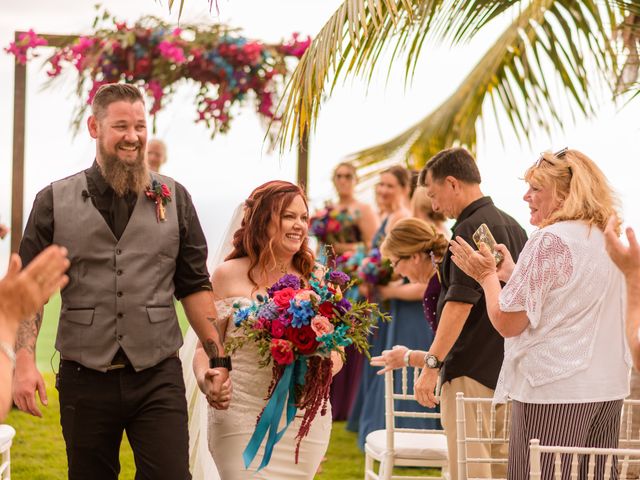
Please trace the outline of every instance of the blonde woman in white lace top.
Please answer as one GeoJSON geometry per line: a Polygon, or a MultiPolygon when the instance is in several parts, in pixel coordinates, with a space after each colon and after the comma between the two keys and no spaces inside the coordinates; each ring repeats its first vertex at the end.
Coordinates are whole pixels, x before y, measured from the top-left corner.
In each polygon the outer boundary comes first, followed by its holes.
{"type": "MultiPolygon", "coordinates": [[[[495,394],[495,402],[513,401],[509,454],[508,479],[528,479],[529,465],[529,439],[538,438],[543,445],[560,445],[582,447],[618,447],[621,402],[628,394],[630,360],[624,330],[625,293],[623,276],[606,254],[603,232],[610,216],[615,213],[616,199],[605,177],[593,161],[579,151],[566,149],[555,154],[546,153],[524,174],[529,187],[524,197],[531,210],[531,223],[540,228],[530,236],[515,266],[506,248],[497,247],[506,257],[497,269],[487,247],[475,252],[462,238],[452,242],[453,262],[481,284],[485,293],[488,312],[494,327],[506,338],[504,361],[495,394]]],[[[550,458],[543,457],[543,478],[552,478],[554,466],[550,458]]],[[[580,464],[581,476],[589,466],[580,464]]]]}

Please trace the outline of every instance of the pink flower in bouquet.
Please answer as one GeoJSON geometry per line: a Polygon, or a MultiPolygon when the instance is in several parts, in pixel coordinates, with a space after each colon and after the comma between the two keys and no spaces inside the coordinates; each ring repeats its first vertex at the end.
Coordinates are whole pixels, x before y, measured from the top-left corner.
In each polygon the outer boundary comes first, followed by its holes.
{"type": "Polygon", "coordinates": [[[312,319],[311,323],[311,327],[317,336],[321,336],[325,334],[332,333],[334,330],[334,326],[326,316],[318,315],[312,319]]]}
{"type": "Polygon", "coordinates": [[[282,339],[272,339],[270,348],[271,354],[275,362],[281,365],[286,365],[291,364],[294,360],[293,344],[290,341],[282,339]]]}
{"type": "Polygon", "coordinates": [[[278,319],[271,321],[271,336],[278,339],[283,337],[285,333],[286,328],[284,323],[278,319]]]}
{"type": "Polygon", "coordinates": [[[305,289],[300,291],[295,295],[294,299],[297,301],[309,301],[313,298],[317,300],[321,299],[320,298],[319,295],[314,292],[310,290],[305,289]]]}
{"type": "Polygon", "coordinates": [[[316,340],[316,335],[313,329],[309,325],[298,328],[290,328],[286,330],[286,338],[289,339],[298,350],[300,354],[307,355],[314,353],[319,344],[316,340]]]}
{"type": "Polygon", "coordinates": [[[341,223],[337,220],[332,218],[327,221],[327,231],[331,233],[335,233],[340,231],[341,229],[341,223]]]}
{"type": "Polygon", "coordinates": [[[273,299],[276,305],[281,309],[288,309],[290,306],[290,301],[295,298],[296,292],[293,288],[288,287],[274,293],[273,299]]]}
{"type": "Polygon", "coordinates": [[[252,327],[256,330],[267,330],[267,331],[271,330],[271,321],[265,318],[258,318],[252,327]]]}

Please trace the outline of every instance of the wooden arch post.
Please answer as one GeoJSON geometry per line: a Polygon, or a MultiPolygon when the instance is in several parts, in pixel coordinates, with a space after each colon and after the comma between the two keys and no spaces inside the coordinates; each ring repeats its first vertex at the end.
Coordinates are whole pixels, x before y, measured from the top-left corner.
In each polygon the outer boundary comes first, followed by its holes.
{"type": "MultiPolygon", "coordinates": [[[[22,238],[24,202],[24,179],[26,116],[26,65],[21,64],[16,57],[14,75],[14,105],[13,128],[12,175],[11,238],[11,252],[17,252],[22,238]]],[[[51,35],[45,34],[40,36],[48,41],[48,46],[59,47],[78,37],[71,35],[51,35]]],[[[15,31],[15,41],[18,42],[20,35],[27,32],[15,31]]]]}

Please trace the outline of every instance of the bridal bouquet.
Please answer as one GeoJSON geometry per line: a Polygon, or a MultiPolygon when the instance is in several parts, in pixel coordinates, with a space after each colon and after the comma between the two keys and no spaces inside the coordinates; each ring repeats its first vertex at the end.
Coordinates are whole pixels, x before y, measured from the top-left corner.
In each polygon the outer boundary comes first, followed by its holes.
{"type": "Polygon", "coordinates": [[[358,212],[354,215],[345,208],[339,209],[332,205],[326,205],[325,207],[314,214],[310,220],[310,234],[316,237],[321,242],[326,244],[345,243],[357,242],[360,238],[360,232],[357,223],[358,212]]]}
{"type": "Polygon", "coordinates": [[[278,425],[286,407],[286,429],[295,416],[297,409],[304,410],[303,419],[296,437],[297,441],[295,459],[297,464],[300,444],[309,431],[311,424],[318,412],[325,416],[332,376],[331,352],[336,351],[344,357],[343,347],[354,344],[359,351],[368,354],[367,336],[378,319],[389,320],[388,315],[380,312],[377,305],[364,302],[353,304],[343,297],[342,291],[350,286],[350,279],[344,272],[328,270],[321,279],[312,276],[308,284],[295,275],[286,274],[269,288],[266,297],[258,296],[257,300],[248,306],[234,305],[234,324],[243,334],[228,340],[227,347],[231,353],[250,341],[257,345],[261,367],[272,365],[273,377],[267,396],[267,403],[259,416],[255,431],[243,454],[245,467],[250,465],[264,439],[268,436],[260,469],[269,463],[273,447],[285,430],[278,432],[278,425]]]}
{"type": "Polygon", "coordinates": [[[349,276],[353,283],[358,284],[362,282],[358,274],[359,267],[366,256],[365,251],[363,247],[358,247],[357,249],[343,253],[335,258],[335,268],[349,276]]]}
{"type": "Polygon", "coordinates": [[[391,262],[387,259],[382,257],[379,249],[374,248],[369,252],[368,256],[363,259],[358,269],[358,275],[362,280],[374,285],[387,285],[392,278],[393,270],[391,262]]]}

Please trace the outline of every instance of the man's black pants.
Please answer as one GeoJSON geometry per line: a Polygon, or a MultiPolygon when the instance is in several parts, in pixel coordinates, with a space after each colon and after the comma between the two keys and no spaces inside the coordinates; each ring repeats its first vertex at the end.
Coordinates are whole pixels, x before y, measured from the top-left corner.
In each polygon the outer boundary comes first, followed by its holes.
{"type": "Polygon", "coordinates": [[[56,383],[59,392],[62,430],[66,445],[69,470],[69,480],[117,480],[120,469],[119,450],[124,430],[126,432],[133,451],[137,471],[135,480],[191,480],[188,465],[188,417],[181,363],[177,357],[170,357],[153,367],[137,372],[130,366],[105,373],[90,369],[72,361],[62,360],[56,383]]]}

